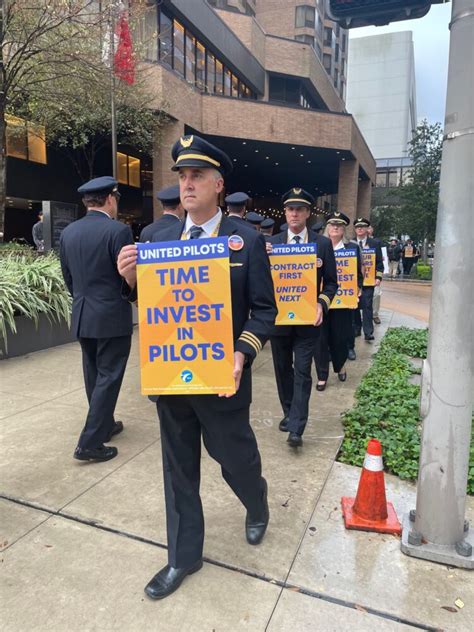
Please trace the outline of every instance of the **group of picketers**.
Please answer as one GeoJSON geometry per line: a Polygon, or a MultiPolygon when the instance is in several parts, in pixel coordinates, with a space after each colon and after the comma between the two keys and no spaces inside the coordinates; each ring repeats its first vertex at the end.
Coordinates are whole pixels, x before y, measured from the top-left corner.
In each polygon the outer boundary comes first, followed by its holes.
{"type": "MultiPolygon", "coordinates": [[[[360,249],[375,247],[378,284],[382,276],[383,267],[380,246],[367,238],[368,220],[359,217],[354,223],[358,242],[350,242],[345,235],[350,219],[342,212],[335,212],[328,218],[324,236],[307,226],[314,200],[310,194],[296,185],[282,197],[287,227],[275,235],[264,236],[263,231],[273,229],[273,225],[249,213],[244,217],[247,194],[235,193],[227,197],[228,215],[217,206],[227,175],[232,171],[232,162],[222,150],[196,135],[179,137],[172,149],[173,169],[178,175],[178,190],[163,190],[157,195],[163,205],[163,216],[141,232],[140,241],[157,242],[227,236],[243,246],[230,252],[230,276],[234,346],[235,395],[227,396],[190,394],[159,396],[156,405],[160,424],[168,543],[168,564],[158,572],[144,588],[147,596],[161,600],[179,587],[185,577],[199,570],[203,563],[204,519],[200,496],[201,438],[209,454],[220,464],[223,477],[245,508],[243,532],[249,545],[259,545],[269,525],[271,490],[262,474],[262,462],[249,415],[252,394],[251,365],[265,344],[270,339],[278,393],[284,415],[278,428],[288,435],[288,445],[299,448],[309,415],[309,402],[312,388],[311,367],[315,358],[318,372],[318,390],[323,390],[328,377],[330,360],[341,382],[346,380],[345,362],[358,328],[363,327],[366,340],[374,339],[371,310],[373,287],[363,286],[360,249]],[[314,325],[275,326],[277,310],[268,254],[276,244],[316,243],[317,247],[317,302],[314,325]],[[361,316],[359,310],[329,309],[338,289],[335,251],[352,247],[357,253],[361,316]]],[[[105,461],[118,456],[117,448],[106,444],[125,429],[122,422],[114,420],[114,412],[130,350],[132,327],[131,303],[137,300],[137,248],[129,227],[116,220],[120,195],[116,179],[101,176],[78,188],[88,213],[65,229],[61,237],[60,257],[64,277],[73,299],[72,326],[82,348],[85,387],[90,407],[74,455],[80,461],[105,461]]]]}

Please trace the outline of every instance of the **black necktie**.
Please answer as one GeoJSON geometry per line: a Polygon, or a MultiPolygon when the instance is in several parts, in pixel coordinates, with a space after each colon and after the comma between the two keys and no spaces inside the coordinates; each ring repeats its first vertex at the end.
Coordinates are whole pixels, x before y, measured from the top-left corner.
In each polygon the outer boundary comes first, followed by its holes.
{"type": "Polygon", "coordinates": [[[193,225],[190,229],[190,239],[198,239],[203,232],[204,232],[203,228],[199,226],[193,225]]]}
{"type": "Polygon", "coordinates": [[[301,239],[302,238],[298,235],[297,235],[293,237],[293,239],[296,243],[300,243],[301,239]]]}
{"type": "Polygon", "coordinates": [[[360,249],[363,249],[363,241],[359,241],[359,245],[360,249]]]}

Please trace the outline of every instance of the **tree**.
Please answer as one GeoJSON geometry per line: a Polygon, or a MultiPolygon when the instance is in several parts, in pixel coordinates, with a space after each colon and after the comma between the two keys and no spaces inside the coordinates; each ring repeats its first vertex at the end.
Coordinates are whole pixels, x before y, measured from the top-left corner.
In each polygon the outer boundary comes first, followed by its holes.
{"type": "MultiPolygon", "coordinates": [[[[110,112],[112,72],[103,55],[103,45],[110,30],[110,15],[117,2],[110,0],[108,7],[91,0],[50,0],[46,2],[31,0],[4,0],[1,6],[0,23],[0,70],[2,84],[0,94],[0,133],[2,144],[0,163],[0,233],[3,233],[6,186],[6,114],[10,113],[46,127],[48,143],[63,152],[83,179],[93,175],[95,155],[111,140],[110,112]]],[[[153,99],[146,65],[138,64],[133,85],[117,80],[113,83],[117,110],[117,130],[119,142],[130,144],[143,151],[150,151],[156,131],[163,117],[150,108],[153,99]]],[[[133,19],[139,21],[144,11],[150,10],[145,3],[133,3],[136,8],[133,19]]],[[[137,43],[137,62],[140,56],[140,46],[146,46],[146,42],[137,43]]],[[[156,32],[149,35],[157,37],[156,32]]]]}
{"type": "Polygon", "coordinates": [[[424,119],[416,129],[409,145],[409,155],[412,160],[411,173],[409,179],[400,189],[401,206],[400,211],[400,232],[408,234],[416,241],[434,240],[436,229],[436,220],[438,204],[442,149],[442,129],[440,123],[430,124],[424,119]]]}

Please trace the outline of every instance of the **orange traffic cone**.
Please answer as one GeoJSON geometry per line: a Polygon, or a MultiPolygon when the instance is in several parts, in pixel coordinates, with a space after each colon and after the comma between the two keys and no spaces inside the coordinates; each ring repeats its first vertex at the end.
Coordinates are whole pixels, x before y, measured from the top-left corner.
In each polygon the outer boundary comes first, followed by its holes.
{"type": "Polygon", "coordinates": [[[346,528],[394,534],[401,534],[401,526],[392,503],[386,502],[381,443],[375,439],[370,439],[368,444],[358,488],[356,498],[342,497],[341,501],[344,520],[346,528]]]}

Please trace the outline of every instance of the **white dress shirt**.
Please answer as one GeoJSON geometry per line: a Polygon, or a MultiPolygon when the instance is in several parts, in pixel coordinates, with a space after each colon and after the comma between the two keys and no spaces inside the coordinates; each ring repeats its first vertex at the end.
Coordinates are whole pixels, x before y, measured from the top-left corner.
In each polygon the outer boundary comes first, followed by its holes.
{"type": "Polygon", "coordinates": [[[300,237],[299,243],[305,243],[307,242],[307,238],[308,232],[306,226],[301,232],[296,234],[294,233],[289,229],[288,228],[288,232],[287,243],[297,243],[294,239],[295,235],[300,237]]]}
{"type": "MultiPolygon", "coordinates": [[[[222,212],[220,208],[218,208],[216,213],[210,220],[199,226],[204,231],[200,234],[199,238],[205,238],[212,237],[220,223],[222,218],[222,212]]],[[[192,220],[190,215],[188,213],[186,220],[184,233],[189,240],[190,234],[190,229],[195,225],[192,220]]]]}

